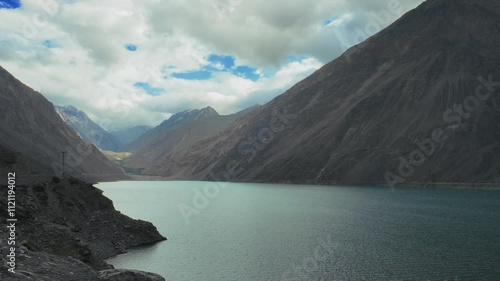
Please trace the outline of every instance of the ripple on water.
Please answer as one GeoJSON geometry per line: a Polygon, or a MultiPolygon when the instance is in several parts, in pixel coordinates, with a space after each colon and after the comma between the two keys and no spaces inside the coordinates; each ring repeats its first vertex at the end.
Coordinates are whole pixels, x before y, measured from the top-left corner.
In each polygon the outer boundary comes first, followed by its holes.
{"type": "Polygon", "coordinates": [[[116,208],[133,217],[152,221],[169,240],[150,248],[138,249],[109,261],[117,267],[134,268],[163,274],[169,281],[223,281],[227,280],[250,281],[282,280],[283,275],[289,273],[289,280],[389,280],[500,280],[500,191],[417,189],[399,189],[394,192],[384,188],[349,188],[302,186],[230,184],[215,198],[211,199],[208,207],[192,218],[190,224],[186,224],[178,210],[179,204],[189,204],[193,196],[193,188],[203,188],[204,182],[119,182],[98,185],[114,202],[116,208]],[[315,249],[330,238],[331,245],[326,260],[311,264],[315,249]]]}

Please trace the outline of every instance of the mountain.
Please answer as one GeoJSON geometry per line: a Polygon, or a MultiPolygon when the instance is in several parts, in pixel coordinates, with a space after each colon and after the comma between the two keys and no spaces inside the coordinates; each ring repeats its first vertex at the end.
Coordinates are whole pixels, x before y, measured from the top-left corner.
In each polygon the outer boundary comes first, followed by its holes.
{"type": "Polygon", "coordinates": [[[246,114],[255,107],[253,107],[234,114],[225,116],[220,115],[210,107],[206,109],[185,111],[174,115],[161,125],[163,130],[158,130],[158,134],[145,145],[135,151],[131,157],[124,160],[122,166],[130,169],[143,171],[147,174],[157,174],[162,168],[160,164],[164,158],[171,153],[185,150],[195,143],[200,140],[217,134],[226,128],[236,120],[246,114]],[[153,169],[149,170],[152,166],[156,166],[153,169]]]}
{"type": "Polygon", "coordinates": [[[151,129],[151,127],[147,126],[137,126],[135,127],[110,131],[110,133],[114,138],[117,142],[118,146],[118,151],[121,151],[130,144],[136,140],[142,135],[151,129]]]}
{"type": "Polygon", "coordinates": [[[95,145],[102,150],[111,151],[121,151],[147,131],[151,129],[151,127],[145,126],[138,126],[130,128],[108,131],[101,127],[88,117],[86,113],[72,106],[55,106],[56,111],[67,124],[71,127],[86,141],[95,145]]]}
{"type": "Polygon", "coordinates": [[[91,120],[86,113],[72,106],[55,106],[56,111],[67,124],[71,127],[86,141],[97,146],[97,147],[101,149],[110,151],[114,151],[118,150],[119,145],[117,140],[114,136],[91,120]]]}
{"type": "Polygon", "coordinates": [[[133,152],[147,145],[151,141],[160,135],[164,133],[177,128],[189,122],[202,118],[212,116],[217,116],[219,115],[217,111],[211,107],[207,107],[202,109],[192,109],[177,113],[173,115],[168,119],[163,122],[158,126],[148,131],[141,136],[125,148],[125,151],[133,152]]]}
{"type": "Polygon", "coordinates": [[[385,29],[326,65],[275,99],[234,123],[220,134],[199,142],[187,150],[171,154],[163,160],[161,175],[175,178],[190,179],[329,184],[389,184],[424,185],[428,183],[484,183],[498,181],[500,174],[500,82],[500,48],[500,1],[428,0],[385,29]]]}
{"type": "Polygon", "coordinates": [[[119,166],[111,162],[95,147],[83,141],[74,130],[67,125],[56,112],[53,105],[39,93],[26,86],[0,66],[0,162],[2,166],[0,170],[17,171],[18,177],[31,175],[50,175],[62,173],[62,160],[61,151],[66,151],[66,174],[76,176],[88,180],[114,180],[127,178],[119,166]]]}

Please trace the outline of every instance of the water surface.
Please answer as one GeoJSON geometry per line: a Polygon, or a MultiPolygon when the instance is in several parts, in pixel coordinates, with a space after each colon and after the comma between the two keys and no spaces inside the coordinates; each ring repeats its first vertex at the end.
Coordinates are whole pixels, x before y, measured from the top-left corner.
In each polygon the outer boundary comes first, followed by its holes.
{"type": "Polygon", "coordinates": [[[137,269],[159,273],[169,281],[282,280],[500,280],[500,191],[401,188],[394,191],[381,187],[343,187],[241,184],[227,184],[218,193],[213,184],[201,182],[134,182],[103,183],[98,185],[114,202],[116,208],[129,216],[153,222],[168,240],[150,247],[133,250],[108,261],[116,267],[137,269]],[[198,197],[206,191],[209,198],[202,200],[198,197]]]}

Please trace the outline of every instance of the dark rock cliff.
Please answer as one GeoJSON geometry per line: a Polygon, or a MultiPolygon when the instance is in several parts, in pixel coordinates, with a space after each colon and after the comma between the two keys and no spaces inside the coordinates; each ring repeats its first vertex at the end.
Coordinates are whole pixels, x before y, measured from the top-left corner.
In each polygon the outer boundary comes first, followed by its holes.
{"type": "MultiPolygon", "coordinates": [[[[18,221],[16,231],[17,235],[16,240],[18,251],[18,275],[8,275],[4,270],[0,271],[0,277],[12,278],[16,276],[21,279],[0,279],[5,280],[97,280],[98,271],[111,269],[103,260],[121,253],[132,247],[156,243],[165,239],[151,223],[130,218],[115,210],[112,201],[102,195],[102,191],[92,185],[71,177],[64,179],[55,178],[49,182],[27,185],[20,185],[16,187],[16,217],[18,221]]],[[[7,229],[4,224],[7,220],[5,195],[0,200],[0,220],[2,224],[0,231],[0,237],[7,237],[7,229]]],[[[6,254],[6,245],[0,245],[2,264],[6,254]]],[[[6,187],[2,186],[1,190],[5,191],[6,187]]],[[[116,280],[114,279],[98,279],[102,280],[116,280]]]]}

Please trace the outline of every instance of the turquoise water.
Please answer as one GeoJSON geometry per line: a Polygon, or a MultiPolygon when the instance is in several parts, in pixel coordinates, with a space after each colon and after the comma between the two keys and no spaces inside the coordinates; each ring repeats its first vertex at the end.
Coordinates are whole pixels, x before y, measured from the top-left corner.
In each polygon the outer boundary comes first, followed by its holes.
{"type": "Polygon", "coordinates": [[[379,187],[337,187],[254,184],[227,184],[221,188],[213,184],[201,182],[119,182],[98,184],[114,202],[116,208],[129,216],[153,222],[168,240],[150,247],[137,249],[108,261],[116,267],[137,269],[159,273],[169,281],[282,280],[500,280],[500,191],[401,188],[395,190],[379,187]]]}

